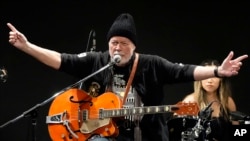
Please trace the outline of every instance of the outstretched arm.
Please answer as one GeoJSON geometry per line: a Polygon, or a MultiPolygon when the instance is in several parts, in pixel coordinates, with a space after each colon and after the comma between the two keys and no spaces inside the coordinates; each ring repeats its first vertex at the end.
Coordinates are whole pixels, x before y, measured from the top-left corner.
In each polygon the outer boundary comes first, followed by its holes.
{"type": "Polygon", "coordinates": [[[55,69],[59,69],[61,62],[61,54],[58,52],[40,47],[36,45],[29,42],[25,36],[25,35],[18,31],[11,23],[7,23],[7,25],[10,29],[9,36],[9,43],[20,50],[32,56],[41,62],[55,69]]]}
{"type": "Polygon", "coordinates": [[[197,66],[194,71],[194,76],[195,80],[201,80],[216,76],[216,72],[219,77],[229,77],[233,76],[238,75],[241,65],[242,67],[242,62],[243,60],[248,58],[248,55],[244,55],[240,56],[235,59],[232,59],[234,55],[234,53],[232,50],[224,60],[221,65],[221,66],[218,67],[217,70],[215,70],[216,68],[200,66],[197,66]]]}

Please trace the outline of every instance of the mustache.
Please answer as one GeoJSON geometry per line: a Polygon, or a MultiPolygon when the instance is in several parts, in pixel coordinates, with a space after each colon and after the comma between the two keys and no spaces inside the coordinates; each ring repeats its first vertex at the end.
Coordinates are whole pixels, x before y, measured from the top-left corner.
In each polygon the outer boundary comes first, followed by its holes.
{"type": "Polygon", "coordinates": [[[118,52],[117,51],[113,53],[113,56],[117,55],[124,56],[124,53],[118,52]]]}

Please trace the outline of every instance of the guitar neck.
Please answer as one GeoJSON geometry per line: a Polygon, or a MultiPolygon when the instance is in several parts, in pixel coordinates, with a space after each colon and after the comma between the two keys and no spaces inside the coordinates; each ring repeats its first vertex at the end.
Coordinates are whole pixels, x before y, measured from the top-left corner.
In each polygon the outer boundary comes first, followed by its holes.
{"type": "Polygon", "coordinates": [[[119,117],[131,115],[138,115],[151,114],[164,113],[169,112],[173,112],[179,109],[177,106],[173,105],[164,105],[162,106],[158,106],[140,107],[125,108],[117,109],[100,109],[99,114],[99,115],[101,119],[104,118],[115,117],[119,117]]]}

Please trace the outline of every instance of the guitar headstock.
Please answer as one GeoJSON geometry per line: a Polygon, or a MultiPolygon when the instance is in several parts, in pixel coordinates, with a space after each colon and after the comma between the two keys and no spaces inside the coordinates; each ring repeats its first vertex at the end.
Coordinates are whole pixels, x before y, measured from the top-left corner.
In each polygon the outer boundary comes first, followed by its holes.
{"type": "Polygon", "coordinates": [[[197,103],[195,102],[179,102],[175,105],[173,105],[174,109],[175,109],[174,112],[175,114],[180,115],[184,115],[197,116],[199,111],[199,108],[197,103]]]}

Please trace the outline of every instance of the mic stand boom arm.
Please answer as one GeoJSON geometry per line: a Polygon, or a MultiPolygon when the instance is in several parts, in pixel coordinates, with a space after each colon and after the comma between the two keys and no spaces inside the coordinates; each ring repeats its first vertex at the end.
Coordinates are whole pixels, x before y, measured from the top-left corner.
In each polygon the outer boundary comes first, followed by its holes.
{"type": "MultiPolygon", "coordinates": [[[[56,97],[66,91],[76,86],[90,78],[95,75],[103,71],[111,66],[112,66],[116,63],[113,59],[111,62],[106,65],[95,72],[82,79],[75,83],[67,87],[56,93],[51,97],[41,103],[37,104],[33,107],[22,113],[22,114],[15,118],[7,122],[0,126],[0,130],[1,129],[10,124],[11,123],[13,123],[24,117],[30,117],[28,116],[32,117],[33,122],[35,120],[33,119],[37,116],[36,112],[38,108],[48,103],[54,99],[56,97]]],[[[35,125],[34,123],[33,125],[35,125]]]]}

